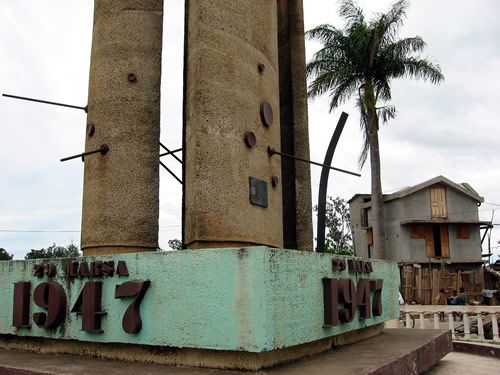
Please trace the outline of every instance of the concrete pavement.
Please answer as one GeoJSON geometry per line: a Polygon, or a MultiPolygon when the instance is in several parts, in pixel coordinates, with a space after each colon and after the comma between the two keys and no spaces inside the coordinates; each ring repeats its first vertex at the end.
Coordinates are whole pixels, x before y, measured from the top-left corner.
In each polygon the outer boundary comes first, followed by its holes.
{"type": "MultiPolygon", "coordinates": [[[[166,367],[158,365],[117,362],[113,361],[89,359],[67,356],[44,355],[14,351],[0,350],[0,366],[9,363],[14,366],[24,365],[25,369],[28,364],[31,370],[13,371],[0,367],[0,375],[34,375],[33,370],[48,374],[70,374],[75,375],[88,374],[90,370],[94,374],[124,375],[131,374],[157,375],[161,374],[180,375],[236,375],[249,374],[242,372],[172,367],[166,367]],[[89,363],[93,364],[89,368],[89,363]]],[[[461,375],[465,374],[488,375],[498,374],[500,367],[500,359],[483,357],[471,354],[452,352],[447,355],[425,375],[461,375]]],[[[270,370],[259,374],[299,374],[301,370],[303,374],[333,374],[333,370],[327,371],[317,367],[315,372],[307,372],[316,366],[307,366],[304,362],[293,365],[292,372],[288,370],[290,366],[279,369],[270,370]]],[[[321,357],[313,360],[321,362],[321,357]]],[[[347,374],[344,372],[335,372],[339,374],[347,374]]]]}
{"type": "Polygon", "coordinates": [[[492,358],[465,353],[453,352],[447,355],[436,365],[432,369],[425,374],[428,375],[461,375],[465,374],[484,375],[482,374],[492,375],[500,373],[500,358],[492,358]]]}
{"type": "MultiPolygon", "coordinates": [[[[255,374],[288,375],[353,374],[410,374],[427,370],[450,350],[451,338],[449,332],[437,330],[408,330],[394,329],[387,330],[382,334],[360,342],[331,350],[319,355],[285,366],[258,372],[255,374]]],[[[160,374],[183,375],[199,375],[210,374],[219,375],[248,374],[248,372],[226,371],[206,369],[172,367],[142,363],[104,360],[93,358],[85,358],[66,355],[38,354],[20,351],[0,349],[0,374],[17,375],[62,374],[80,375],[85,374],[97,374],[116,375],[138,374],[153,375],[160,374]]]]}

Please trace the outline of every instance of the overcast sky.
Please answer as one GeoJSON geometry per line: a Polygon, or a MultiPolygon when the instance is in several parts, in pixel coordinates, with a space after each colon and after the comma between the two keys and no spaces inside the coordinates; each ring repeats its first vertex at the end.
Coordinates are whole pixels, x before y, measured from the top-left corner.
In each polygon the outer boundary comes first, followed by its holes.
{"type": "MultiPolygon", "coordinates": [[[[420,35],[429,44],[425,54],[441,65],[446,81],[438,87],[421,81],[394,81],[393,86],[393,103],[399,112],[397,118],[381,128],[380,137],[383,191],[389,193],[442,174],[456,183],[469,182],[486,200],[479,210],[481,220],[490,220],[494,209],[498,210],[494,222],[500,222],[500,152],[498,130],[500,47],[498,40],[500,33],[500,2],[496,0],[413,0],[400,37],[420,35]]],[[[83,163],[78,160],[61,163],[58,159],[83,151],[86,115],[81,111],[19,101],[0,97],[0,246],[20,259],[31,248],[46,247],[54,242],[63,245],[73,242],[79,246],[83,171],[83,163]]],[[[0,92],[86,106],[92,28],[93,0],[0,0],[0,92]]],[[[173,148],[181,147],[183,37],[184,1],[168,0],[165,4],[162,88],[162,142],[173,148]]],[[[333,165],[357,171],[357,161],[362,140],[357,112],[351,102],[329,114],[327,97],[309,103],[309,122],[312,160],[322,161],[341,110],[346,111],[350,116],[334,157],[333,165]]],[[[181,185],[161,170],[160,246],[168,249],[168,239],[181,238],[181,185]]],[[[368,162],[361,172],[362,178],[336,173],[330,175],[329,195],[349,198],[356,193],[370,191],[368,162]]],[[[337,15],[337,3],[333,0],[304,0],[306,29],[326,22],[341,28],[342,22],[337,15]]],[[[361,0],[360,4],[369,12],[386,10],[393,1],[381,0],[361,0]]],[[[312,167],[313,201],[316,203],[320,170],[312,167]]],[[[493,229],[492,241],[495,252],[499,253],[500,227],[493,229]]],[[[307,41],[308,60],[319,46],[307,41]]],[[[180,174],[180,167],[173,160],[164,160],[180,174]]]]}

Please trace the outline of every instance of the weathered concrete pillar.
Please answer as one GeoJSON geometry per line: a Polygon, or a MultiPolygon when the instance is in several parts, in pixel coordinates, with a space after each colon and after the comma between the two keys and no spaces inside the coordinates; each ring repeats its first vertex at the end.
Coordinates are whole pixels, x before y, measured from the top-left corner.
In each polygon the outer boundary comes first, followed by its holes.
{"type": "MultiPolygon", "coordinates": [[[[306,75],[303,0],[278,0],[279,52],[281,137],[281,151],[306,159],[310,159],[308,125],[307,86],[306,75]]],[[[282,158],[283,191],[283,214],[284,244],[285,248],[313,251],[313,243],[311,184],[310,168],[307,164],[290,159],[282,158]]]]}
{"type": "Polygon", "coordinates": [[[85,151],[97,150],[104,144],[108,145],[109,151],[106,155],[96,154],[85,157],[81,247],[85,255],[108,254],[152,250],[158,247],[159,183],[160,84],[161,66],[163,0],[95,0],[94,22],[90,74],[86,142],[85,151]]]}
{"type": "Polygon", "coordinates": [[[259,244],[283,247],[281,164],[280,157],[269,158],[266,147],[280,148],[280,124],[278,30],[277,2],[266,0],[186,0],[186,35],[184,137],[184,183],[183,240],[185,245],[190,248],[245,246],[259,244]],[[256,178],[252,181],[256,186],[250,187],[250,177],[256,178]],[[244,141],[245,132],[248,136],[248,147],[244,141]],[[251,135],[250,131],[255,137],[255,146],[251,135]]]}

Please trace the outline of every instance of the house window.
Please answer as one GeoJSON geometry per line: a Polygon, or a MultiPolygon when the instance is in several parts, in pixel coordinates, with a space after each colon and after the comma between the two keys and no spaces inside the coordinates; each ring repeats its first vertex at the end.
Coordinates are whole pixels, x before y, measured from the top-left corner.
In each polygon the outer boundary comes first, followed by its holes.
{"type": "Polygon", "coordinates": [[[424,239],[426,238],[425,233],[425,226],[423,225],[411,225],[410,229],[410,233],[411,239],[424,239]]]}
{"type": "Polygon", "coordinates": [[[367,231],[367,243],[369,246],[373,245],[373,230],[372,228],[368,228],[367,231]]]}
{"type": "Polygon", "coordinates": [[[469,226],[465,224],[458,224],[456,228],[456,238],[459,239],[469,239],[469,226]]]}
{"type": "Polygon", "coordinates": [[[368,228],[368,208],[362,208],[360,211],[361,226],[366,228],[367,226],[368,228]]]}
{"type": "Polygon", "coordinates": [[[426,232],[425,241],[427,257],[432,258],[449,258],[450,256],[449,240],[448,225],[433,224],[425,227],[426,232]]]}
{"type": "Polygon", "coordinates": [[[432,227],[432,231],[434,246],[434,257],[442,257],[441,235],[441,231],[439,226],[437,225],[433,225],[432,227]]]}
{"type": "Polygon", "coordinates": [[[431,203],[431,219],[445,219],[447,216],[446,190],[444,187],[443,187],[430,187],[431,203]]]}

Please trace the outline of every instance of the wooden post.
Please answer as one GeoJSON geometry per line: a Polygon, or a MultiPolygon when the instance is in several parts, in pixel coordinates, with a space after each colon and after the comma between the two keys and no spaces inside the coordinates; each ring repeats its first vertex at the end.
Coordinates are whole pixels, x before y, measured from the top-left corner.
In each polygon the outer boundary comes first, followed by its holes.
{"type": "Polygon", "coordinates": [[[403,288],[402,293],[404,300],[409,302],[413,301],[415,296],[414,292],[415,288],[414,277],[413,266],[410,266],[406,265],[404,266],[403,267],[403,288]]]}
{"type": "Polygon", "coordinates": [[[432,298],[431,303],[432,305],[436,304],[436,298],[439,291],[439,278],[438,269],[433,269],[432,272],[432,289],[431,294],[432,298]]]}
{"type": "Polygon", "coordinates": [[[476,272],[476,289],[478,293],[481,293],[484,288],[484,277],[483,272],[484,271],[480,270],[476,272]]]}
{"type": "Polygon", "coordinates": [[[420,267],[417,272],[416,285],[417,293],[417,301],[418,303],[422,303],[422,270],[420,267]]]}

